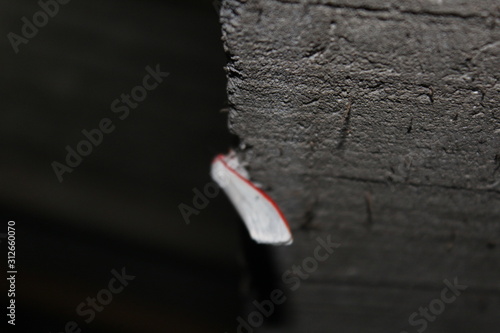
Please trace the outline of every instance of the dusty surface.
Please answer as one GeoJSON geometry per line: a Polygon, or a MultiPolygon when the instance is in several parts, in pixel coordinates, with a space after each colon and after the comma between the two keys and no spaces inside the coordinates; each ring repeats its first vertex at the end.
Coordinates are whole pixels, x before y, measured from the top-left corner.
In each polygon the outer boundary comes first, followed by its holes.
{"type": "Polygon", "coordinates": [[[243,1],[225,0],[222,9],[223,38],[229,59],[227,68],[229,101],[231,106],[229,127],[245,143],[241,155],[248,163],[253,179],[263,184],[287,215],[294,230],[296,242],[291,248],[280,250],[287,262],[296,262],[313,253],[315,236],[329,234],[342,245],[335,258],[322,265],[307,286],[316,290],[317,297],[302,289],[296,303],[299,332],[312,323],[320,327],[315,332],[331,332],[334,327],[345,332],[415,330],[407,325],[408,316],[422,304],[422,295],[439,294],[443,279],[457,277],[469,286],[468,294],[447,311],[447,318],[437,322],[427,330],[456,331],[469,327],[499,328],[500,320],[492,314],[499,310],[500,268],[499,242],[500,238],[500,82],[500,6],[495,1],[243,1]],[[331,316],[317,315],[318,311],[347,313],[353,318],[335,321],[331,316]],[[380,291],[381,285],[389,288],[394,294],[393,302],[381,302],[388,294],[380,291]],[[390,317],[373,316],[373,311],[399,313],[390,317]],[[338,298],[337,283],[346,286],[338,298]]]}

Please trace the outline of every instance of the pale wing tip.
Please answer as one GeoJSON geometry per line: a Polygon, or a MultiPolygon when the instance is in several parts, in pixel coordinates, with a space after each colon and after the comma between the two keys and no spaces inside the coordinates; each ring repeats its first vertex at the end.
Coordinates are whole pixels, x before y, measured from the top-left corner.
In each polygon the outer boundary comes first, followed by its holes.
{"type": "Polygon", "coordinates": [[[278,246],[288,246],[293,244],[293,239],[287,240],[289,241],[279,242],[274,242],[264,241],[260,241],[257,239],[253,238],[257,243],[262,244],[278,246]]]}
{"type": "Polygon", "coordinates": [[[291,234],[290,233],[288,238],[280,239],[271,239],[271,240],[267,238],[266,239],[259,237],[255,235],[251,235],[252,239],[258,243],[261,244],[273,245],[278,246],[288,246],[292,244],[293,244],[293,238],[291,234]]]}

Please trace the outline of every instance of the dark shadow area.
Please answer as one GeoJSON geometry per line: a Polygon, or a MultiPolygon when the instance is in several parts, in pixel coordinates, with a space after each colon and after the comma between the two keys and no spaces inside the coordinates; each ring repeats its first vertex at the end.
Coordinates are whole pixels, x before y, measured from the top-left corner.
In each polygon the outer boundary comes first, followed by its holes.
{"type": "MultiPolygon", "coordinates": [[[[21,332],[131,332],[222,332],[235,325],[235,319],[242,307],[241,279],[248,272],[241,239],[241,222],[223,194],[211,199],[195,214],[183,217],[178,206],[184,204],[192,207],[196,189],[202,190],[211,181],[209,171],[211,159],[238,142],[227,130],[226,95],[225,60],[216,6],[210,1],[93,1],[61,3],[56,13],[25,42],[14,45],[9,38],[2,38],[0,89],[3,93],[0,117],[0,184],[1,233],[6,233],[8,220],[16,221],[16,331],[21,332]],[[110,288],[121,289],[109,282],[117,277],[112,271],[134,276],[120,292],[109,294],[110,288]],[[94,297],[98,305],[89,305],[94,297]]],[[[29,22],[42,10],[38,2],[24,1],[5,1],[0,6],[0,32],[7,37],[11,32],[23,38],[25,16],[29,22]]],[[[6,242],[2,242],[2,277],[5,272],[6,242]]],[[[8,288],[3,278],[2,293],[8,288]]]]}

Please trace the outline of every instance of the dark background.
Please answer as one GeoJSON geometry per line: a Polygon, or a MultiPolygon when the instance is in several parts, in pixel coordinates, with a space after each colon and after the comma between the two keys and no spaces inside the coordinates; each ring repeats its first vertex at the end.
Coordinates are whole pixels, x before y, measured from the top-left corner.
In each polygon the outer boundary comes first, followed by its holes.
{"type": "MultiPolygon", "coordinates": [[[[193,188],[202,189],[209,180],[210,161],[216,154],[227,151],[234,140],[227,129],[227,114],[220,111],[226,104],[225,59],[216,4],[209,1],[155,1],[109,0],[73,1],[61,6],[58,13],[16,54],[7,38],[9,31],[21,35],[22,16],[30,18],[41,9],[35,1],[0,1],[0,24],[1,38],[0,187],[1,233],[7,233],[7,220],[16,221],[17,301],[16,332],[62,332],[67,322],[76,321],[83,332],[220,332],[234,328],[245,288],[241,282],[248,279],[248,258],[241,243],[247,241],[240,228],[240,222],[224,195],[219,195],[187,225],[177,209],[182,202],[192,206],[193,188]],[[94,129],[107,116],[117,126],[72,173],[65,173],[60,184],[51,166],[52,161],[65,162],[67,144],[74,148],[83,137],[81,131],[94,129]],[[136,278],[88,325],[75,313],[76,306],[107,286],[113,269],[122,270],[136,278]],[[111,102],[141,83],[148,66],[157,66],[170,74],[123,122],[110,109],[111,102]]],[[[6,242],[2,240],[2,271],[4,277],[6,257],[6,242]]]]}

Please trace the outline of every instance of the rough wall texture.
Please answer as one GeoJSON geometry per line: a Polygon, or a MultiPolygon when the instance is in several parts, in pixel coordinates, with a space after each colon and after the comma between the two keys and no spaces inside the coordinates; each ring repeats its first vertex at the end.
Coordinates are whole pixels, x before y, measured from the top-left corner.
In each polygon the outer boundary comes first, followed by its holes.
{"type": "Polygon", "coordinates": [[[500,319],[496,314],[500,308],[500,249],[494,247],[500,242],[500,86],[500,3],[496,1],[401,0],[247,1],[225,0],[222,7],[223,38],[229,59],[227,69],[230,110],[229,127],[243,142],[241,155],[248,163],[252,178],[262,183],[283,209],[292,224],[296,241],[291,248],[279,250],[287,262],[295,262],[313,252],[315,236],[329,234],[342,245],[335,258],[320,267],[310,282],[296,294],[297,319],[296,330],[303,331],[307,325],[317,325],[315,331],[372,332],[408,329],[408,315],[438,294],[444,278],[457,277],[469,286],[468,296],[461,299],[447,318],[435,323],[428,331],[458,331],[476,328],[500,327],[500,319]],[[340,319],[330,315],[341,312],[348,315],[340,319]],[[381,286],[391,291],[390,303],[381,286]],[[378,313],[391,311],[390,318],[378,313]]]}

